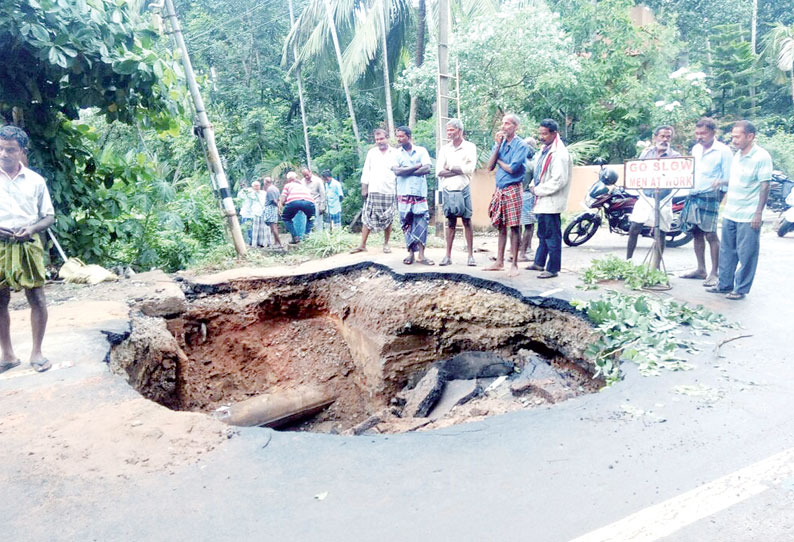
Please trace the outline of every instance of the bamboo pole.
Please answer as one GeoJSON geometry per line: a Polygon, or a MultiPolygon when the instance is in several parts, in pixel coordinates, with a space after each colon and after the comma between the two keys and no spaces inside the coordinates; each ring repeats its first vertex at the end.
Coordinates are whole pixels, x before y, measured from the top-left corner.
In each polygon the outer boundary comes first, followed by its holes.
{"type": "Polygon", "coordinates": [[[183,65],[189,90],[191,94],[196,112],[198,134],[206,144],[206,153],[211,176],[214,180],[231,233],[234,246],[239,256],[245,255],[246,247],[237,217],[237,213],[232,198],[228,182],[217,148],[213,128],[207,116],[203,100],[198,87],[182,33],[172,0],[165,0],[165,5],[172,29],[177,45],[181,51],[183,65]]]}

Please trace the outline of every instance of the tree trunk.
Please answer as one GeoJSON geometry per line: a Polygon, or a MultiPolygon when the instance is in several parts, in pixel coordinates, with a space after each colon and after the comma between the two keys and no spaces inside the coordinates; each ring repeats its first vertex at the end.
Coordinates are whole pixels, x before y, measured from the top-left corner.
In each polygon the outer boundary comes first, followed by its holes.
{"type": "Polygon", "coordinates": [[[324,0],[324,3],[327,15],[329,27],[338,63],[340,76],[348,107],[355,139],[357,154],[361,156],[361,150],[359,132],[351,97],[347,83],[344,78],[342,69],[343,65],[342,56],[332,10],[330,0],[324,0]]]}
{"type": "Polygon", "coordinates": [[[794,70],[793,68],[790,72],[791,85],[792,105],[794,108],[794,70]]]}
{"type": "MultiPolygon", "coordinates": [[[[422,66],[424,58],[425,46],[426,9],[426,0],[419,0],[417,11],[417,39],[416,46],[415,65],[418,67],[422,66]]],[[[409,114],[409,128],[415,128],[418,105],[418,97],[411,91],[409,114]]]]}
{"type": "Polygon", "coordinates": [[[395,138],[395,129],[393,115],[391,95],[387,43],[387,34],[388,30],[387,21],[387,14],[390,0],[381,0],[381,12],[382,36],[382,50],[385,94],[386,116],[388,130],[390,138],[395,138]]]}
{"type": "Polygon", "coordinates": [[[755,55],[757,51],[756,47],[757,43],[757,20],[758,4],[758,0],[753,0],[752,12],[751,21],[751,43],[752,53],[755,55]]]}

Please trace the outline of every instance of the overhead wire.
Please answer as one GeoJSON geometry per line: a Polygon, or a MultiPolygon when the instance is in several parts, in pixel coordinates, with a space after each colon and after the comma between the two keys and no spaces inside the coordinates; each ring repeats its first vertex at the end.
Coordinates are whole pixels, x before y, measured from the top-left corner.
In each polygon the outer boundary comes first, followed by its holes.
{"type": "MultiPolygon", "coordinates": [[[[239,21],[239,20],[264,7],[271,6],[279,2],[279,0],[270,0],[269,2],[265,0],[261,0],[259,3],[245,11],[240,15],[224,20],[222,24],[211,25],[205,30],[190,37],[193,40],[198,39],[207,35],[213,31],[225,28],[230,24],[239,21]]],[[[278,18],[274,18],[270,21],[265,22],[272,22],[278,18]]]]}

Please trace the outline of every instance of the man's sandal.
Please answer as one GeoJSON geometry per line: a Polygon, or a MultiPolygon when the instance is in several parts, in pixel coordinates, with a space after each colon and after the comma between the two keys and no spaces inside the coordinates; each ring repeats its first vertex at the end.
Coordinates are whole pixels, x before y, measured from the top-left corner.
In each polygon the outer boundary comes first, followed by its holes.
{"type": "Polygon", "coordinates": [[[8,362],[4,362],[0,364],[0,373],[2,373],[14,368],[20,365],[21,361],[19,359],[12,361],[8,362]]]}
{"type": "Polygon", "coordinates": [[[51,362],[45,358],[41,360],[31,361],[31,365],[35,371],[40,372],[38,373],[44,372],[51,368],[52,366],[51,362]]]}

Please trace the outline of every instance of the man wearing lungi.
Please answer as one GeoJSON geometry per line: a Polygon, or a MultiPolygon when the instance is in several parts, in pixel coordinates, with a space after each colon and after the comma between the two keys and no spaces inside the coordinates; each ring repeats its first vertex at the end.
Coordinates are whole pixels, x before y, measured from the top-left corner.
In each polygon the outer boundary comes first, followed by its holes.
{"type": "MultiPolygon", "coordinates": [[[[658,226],[662,232],[669,232],[673,219],[671,194],[672,190],[668,189],[660,190],[659,195],[661,204],[660,213],[660,224],[655,224],[655,189],[649,189],[644,191],[645,198],[640,195],[635,204],[629,219],[630,223],[627,246],[627,254],[626,259],[631,259],[636,248],[638,238],[644,227],[654,228],[658,226]]],[[[681,157],[680,153],[672,148],[670,143],[674,135],[674,127],[667,125],[661,125],[654,130],[653,145],[643,150],[639,157],[640,160],[676,157],[681,157]]],[[[665,235],[661,234],[660,252],[664,252],[665,244],[665,235]]]]}
{"type": "Polygon", "coordinates": [[[532,137],[526,137],[524,141],[528,148],[523,185],[522,200],[522,208],[520,220],[520,224],[523,228],[520,241],[519,250],[519,262],[527,262],[531,259],[526,255],[532,248],[532,239],[537,221],[537,217],[533,211],[535,200],[534,194],[530,191],[530,187],[534,182],[534,155],[537,148],[537,141],[532,137]]]}
{"type": "Polygon", "coordinates": [[[38,373],[48,370],[52,364],[42,354],[41,348],[48,318],[44,288],[45,278],[44,249],[39,234],[54,223],[54,211],[44,178],[22,165],[28,143],[28,135],[16,126],[5,126],[0,129],[0,345],[2,352],[0,363],[0,374],[21,364],[14,351],[11,342],[9,304],[11,287],[16,291],[24,289],[31,311],[32,345],[30,360],[31,365],[38,373]]]}
{"type": "Polygon", "coordinates": [[[436,174],[439,179],[439,185],[442,191],[444,204],[444,214],[447,219],[446,239],[446,254],[439,265],[444,266],[451,265],[452,248],[457,226],[457,218],[460,217],[463,224],[464,234],[466,240],[468,256],[467,265],[472,266],[476,265],[473,253],[473,231],[471,221],[473,210],[470,190],[471,178],[477,163],[477,152],[474,143],[467,141],[463,138],[463,123],[458,119],[453,118],[447,122],[446,129],[448,143],[443,146],[437,157],[436,174]]]}
{"type": "Polygon", "coordinates": [[[250,246],[255,247],[262,247],[266,246],[267,240],[267,227],[264,216],[266,196],[265,192],[261,190],[261,182],[258,180],[254,180],[251,185],[252,190],[249,196],[249,211],[252,221],[250,240],[250,246]]]}
{"type": "Polygon", "coordinates": [[[687,199],[682,214],[682,230],[692,232],[694,239],[694,249],[697,261],[697,268],[681,275],[681,278],[705,280],[703,284],[706,288],[717,286],[718,275],[720,242],[717,233],[718,211],[723,197],[728,188],[732,155],[729,147],[715,138],[716,124],[711,118],[702,118],[697,123],[694,131],[696,143],[692,150],[692,155],[695,159],[694,186],[687,199]],[[705,252],[706,240],[709,245],[711,261],[711,272],[706,275],[705,252]]]}
{"type": "Polygon", "coordinates": [[[512,264],[507,276],[518,276],[518,256],[520,236],[520,220],[522,205],[522,185],[528,148],[522,139],[515,134],[520,123],[517,115],[509,113],[503,117],[501,128],[495,135],[495,143],[488,165],[489,170],[496,170],[496,188],[490,204],[489,211],[491,222],[499,231],[496,262],[483,270],[490,271],[502,270],[504,266],[504,255],[507,239],[507,230],[510,229],[512,264]]]}
{"type": "Polygon", "coordinates": [[[391,249],[389,245],[391,230],[395,209],[395,176],[392,169],[396,164],[397,150],[389,146],[386,131],[380,128],[374,130],[373,135],[376,145],[368,151],[362,171],[361,178],[361,192],[364,203],[361,214],[362,220],[361,245],[351,250],[351,254],[367,251],[366,244],[370,232],[384,231],[384,240],[383,253],[390,253],[391,249]]]}
{"type": "Polygon", "coordinates": [[[573,165],[570,154],[559,136],[558,125],[553,119],[545,119],[540,122],[537,139],[544,145],[535,163],[534,184],[530,184],[530,190],[536,197],[534,212],[537,217],[537,233],[539,241],[533,264],[526,269],[540,271],[536,278],[545,279],[556,277],[561,269],[561,252],[562,244],[561,213],[566,209],[572,179],[573,165]]]}
{"type": "Polygon", "coordinates": [[[408,255],[403,261],[407,266],[415,262],[425,265],[434,265],[433,261],[425,257],[424,253],[429,223],[429,210],[427,200],[427,184],[426,175],[430,172],[431,162],[429,154],[425,148],[411,143],[412,131],[406,126],[402,126],[396,129],[397,140],[400,146],[397,155],[397,163],[392,169],[395,175],[395,183],[398,208],[402,229],[404,233],[408,255]]]}

